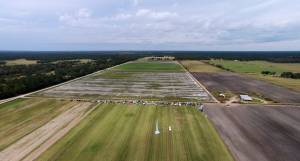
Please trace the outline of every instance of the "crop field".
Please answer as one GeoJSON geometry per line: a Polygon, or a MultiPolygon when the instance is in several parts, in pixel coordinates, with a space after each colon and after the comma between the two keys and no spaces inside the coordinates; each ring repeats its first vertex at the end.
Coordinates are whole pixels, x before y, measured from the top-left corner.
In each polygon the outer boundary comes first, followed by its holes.
{"type": "Polygon", "coordinates": [[[295,71],[300,70],[296,68],[297,64],[271,63],[262,61],[256,61],[242,62],[238,61],[218,60],[213,60],[214,63],[218,64],[218,62],[233,63],[237,64],[233,66],[240,71],[251,71],[251,74],[229,72],[213,66],[202,61],[181,61],[184,67],[191,72],[193,76],[207,88],[219,101],[224,102],[228,101],[235,96],[241,94],[246,94],[261,100],[265,103],[300,103],[300,94],[297,87],[300,87],[300,81],[295,79],[287,79],[274,76],[264,76],[260,74],[261,70],[267,70],[273,66],[278,64],[277,68],[281,67],[279,71],[286,71],[287,69],[291,69],[291,71],[295,71]],[[226,98],[220,97],[219,94],[222,93],[226,95],[226,98]],[[258,63],[258,67],[254,65],[258,63]],[[286,69],[282,69],[285,65],[286,69]],[[256,68],[255,70],[248,68],[256,68]],[[270,67],[265,67],[269,64],[270,67]]]}
{"type": "Polygon", "coordinates": [[[181,72],[185,71],[176,63],[172,62],[167,62],[149,61],[135,61],[137,62],[133,62],[122,65],[115,68],[112,70],[130,71],[151,72],[181,72]]]}
{"type": "Polygon", "coordinates": [[[211,98],[205,90],[201,88],[177,62],[140,62],[138,61],[125,64],[85,78],[42,92],[40,95],[54,97],[62,97],[100,99],[140,99],[155,100],[200,101],[204,101],[208,102],[212,101],[211,98]]]}
{"type": "Polygon", "coordinates": [[[184,60],[179,62],[190,72],[210,72],[208,73],[215,72],[220,72],[223,70],[221,69],[216,67],[207,63],[208,62],[193,60],[184,60]]]}
{"type": "Polygon", "coordinates": [[[259,74],[263,71],[270,71],[278,73],[276,74],[280,74],[283,72],[300,72],[300,63],[275,63],[264,61],[241,61],[221,60],[211,60],[210,63],[220,65],[222,65],[224,68],[229,69],[235,72],[242,73],[250,73],[259,74]]]}
{"type": "Polygon", "coordinates": [[[100,160],[121,161],[119,160],[128,161],[186,161],[232,161],[233,159],[221,140],[213,127],[204,115],[195,109],[190,107],[165,107],[126,105],[105,104],[99,106],[76,127],[44,153],[36,160],[41,161],[78,161],[87,160],[92,161],[100,160]],[[154,133],[157,121],[160,134],[156,135],[154,133]],[[168,130],[171,125],[171,131],[168,130]]]}
{"type": "Polygon", "coordinates": [[[237,95],[242,94],[247,94],[253,96],[257,96],[274,102],[281,103],[300,103],[300,96],[299,92],[296,92],[264,81],[258,80],[242,75],[234,73],[228,72],[223,72],[219,73],[192,73],[194,77],[202,83],[212,93],[218,91],[224,93],[228,91],[237,95]]]}
{"type": "Polygon", "coordinates": [[[299,151],[300,147],[300,121],[299,117],[300,113],[300,108],[296,106],[287,106],[283,105],[279,106],[253,105],[238,105],[230,107],[222,107],[222,105],[206,105],[206,111],[210,119],[214,124],[217,130],[237,161],[300,161],[300,155],[299,151]]]}
{"type": "Polygon", "coordinates": [[[300,80],[294,79],[288,79],[279,77],[279,75],[283,72],[295,72],[299,73],[300,71],[300,63],[275,63],[264,61],[241,61],[221,60],[213,60],[209,62],[212,64],[221,65],[225,68],[238,73],[243,73],[247,74],[251,77],[257,79],[265,81],[288,88],[292,90],[300,91],[300,80]],[[262,75],[261,72],[264,71],[269,71],[276,72],[275,76],[266,75],[262,75]]]}
{"type": "Polygon", "coordinates": [[[61,113],[74,105],[75,104],[68,101],[60,101],[52,99],[20,99],[13,101],[0,105],[0,151],[24,136],[30,133],[36,129],[43,125],[61,113]]]}

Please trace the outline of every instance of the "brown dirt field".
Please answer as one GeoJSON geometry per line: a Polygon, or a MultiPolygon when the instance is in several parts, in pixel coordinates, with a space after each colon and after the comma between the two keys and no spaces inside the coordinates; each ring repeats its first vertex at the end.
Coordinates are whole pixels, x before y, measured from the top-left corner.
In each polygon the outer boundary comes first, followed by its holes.
{"type": "Polygon", "coordinates": [[[221,73],[192,73],[193,76],[199,81],[212,93],[215,91],[220,91],[224,92],[229,91],[236,94],[245,94],[261,96],[267,99],[269,99],[275,102],[284,103],[300,103],[300,92],[292,91],[283,87],[272,84],[264,81],[258,80],[241,75],[233,73],[227,72],[223,72],[221,73]]]}
{"type": "Polygon", "coordinates": [[[1,150],[0,155],[1,161],[21,161],[19,160],[27,161],[31,161],[35,159],[43,152],[52,145],[69,131],[73,127],[78,124],[81,119],[89,112],[86,111],[92,111],[88,109],[90,109],[91,103],[80,103],[71,108],[49,122],[43,126],[24,137],[19,140],[2,151],[1,150]]]}
{"type": "Polygon", "coordinates": [[[223,107],[219,104],[211,104],[205,106],[205,111],[212,122],[237,161],[300,161],[300,107],[292,106],[280,106],[246,105],[238,105],[230,107],[223,107]]]}

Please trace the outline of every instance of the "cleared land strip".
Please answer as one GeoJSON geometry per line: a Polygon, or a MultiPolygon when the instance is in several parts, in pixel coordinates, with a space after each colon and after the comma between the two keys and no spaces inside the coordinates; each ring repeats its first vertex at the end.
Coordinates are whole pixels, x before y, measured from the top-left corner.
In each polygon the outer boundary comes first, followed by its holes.
{"type": "Polygon", "coordinates": [[[53,144],[60,138],[63,136],[83,118],[90,112],[91,103],[83,102],[85,103],[80,103],[69,109],[46,124],[24,137],[19,140],[2,151],[1,150],[0,155],[1,161],[19,161],[23,159],[27,161],[33,160],[37,157],[44,151],[53,144]]]}
{"type": "Polygon", "coordinates": [[[206,112],[232,153],[236,161],[300,161],[300,155],[299,150],[300,148],[300,108],[296,106],[286,106],[248,105],[236,105],[229,108],[223,107],[219,104],[206,105],[206,112]]]}

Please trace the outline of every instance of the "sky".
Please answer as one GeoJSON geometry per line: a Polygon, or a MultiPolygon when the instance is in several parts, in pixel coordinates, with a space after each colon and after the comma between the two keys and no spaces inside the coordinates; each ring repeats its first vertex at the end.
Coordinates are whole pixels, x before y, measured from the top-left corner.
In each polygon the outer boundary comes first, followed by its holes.
{"type": "Polygon", "coordinates": [[[201,50],[209,51],[230,50],[235,51],[242,50],[249,51],[260,50],[264,51],[269,50],[300,50],[300,0],[294,0],[8,0],[0,0],[0,50],[201,50]]]}

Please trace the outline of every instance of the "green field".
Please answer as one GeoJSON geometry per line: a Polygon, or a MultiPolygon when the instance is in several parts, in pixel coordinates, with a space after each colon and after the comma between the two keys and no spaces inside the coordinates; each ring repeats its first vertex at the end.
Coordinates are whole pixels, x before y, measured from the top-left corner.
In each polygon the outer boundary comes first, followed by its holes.
{"type": "Polygon", "coordinates": [[[36,98],[34,99],[19,99],[6,103],[0,105],[0,151],[24,136],[30,133],[39,127],[43,125],[55,117],[63,111],[69,108],[73,103],[66,101],[60,101],[52,99],[46,99],[36,98]]]}
{"type": "Polygon", "coordinates": [[[246,73],[261,74],[262,71],[270,71],[278,73],[276,74],[280,74],[283,72],[300,72],[300,63],[275,63],[264,61],[242,61],[222,60],[211,60],[210,63],[213,64],[217,65],[221,65],[225,68],[235,72],[242,73],[246,73]]]}
{"type": "Polygon", "coordinates": [[[292,79],[282,78],[278,76],[283,72],[300,72],[300,63],[275,63],[264,61],[243,61],[221,60],[211,60],[210,63],[213,64],[217,65],[221,65],[225,68],[230,70],[231,71],[239,73],[246,74],[256,79],[267,81],[274,84],[288,88],[293,90],[300,91],[300,80],[298,79],[292,79]],[[269,71],[276,72],[276,76],[266,75],[262,75],[261,72],[264,71],[269,71]]]}
{"type": "Polygon", "coordinates": [[[165,62],[147,61],[135,61],[137,62],[133,62],[118,66],[112,69],[117,70],[132,71],[151,72],[177,72],[184,71],[180,65],[176,63],[172,62],[165,62]]]}
{"type": "Polygon", "coordinates": [[[179,62],[190,72],[219,72],[223,70],[221,69],[216,67],[204,62],[205,61],[189,60],[184,60],[179,62]]]}
{"type": "Polygon", "coordinates": [[[229,153],[210,122],[199,112],[195,109],[190,107],[157,107],[129,105],[130,106],[106,104],[107,105],[100,105],[86,118],[76,127],[72,130],[58,142],[39,157],[37,161],[81,161],[85,160],[90,161],[146,161],[231,161],[233,160],[229,153]],[[155,136],[154,132],[156,119],[159,123],[160,134],[155,136]],[[172,131],[168,132],[168,126],[172,126],[172,131]]]}

